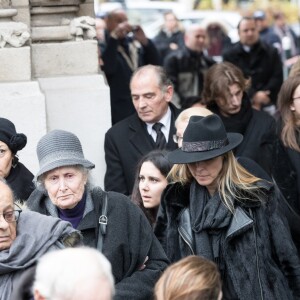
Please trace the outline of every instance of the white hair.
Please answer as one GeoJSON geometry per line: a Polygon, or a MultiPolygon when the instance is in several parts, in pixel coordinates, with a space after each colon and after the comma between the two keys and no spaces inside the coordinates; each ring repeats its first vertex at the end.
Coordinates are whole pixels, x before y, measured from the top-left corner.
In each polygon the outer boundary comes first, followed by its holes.
{"type": "Polygon", "coordinates": [[[37,266],[33,288],[34,293],[37,291],[43,298],[55,300],[63,300],[80,299],[82,294],[85,295],[92,294],[96,288],[98,293],[109,295],[100,299],[111,299],[114,294],[114,280],[112,274],[110,262],[98,250],[86,247],[81,247],[79,248],[67,248],[62,250],[58,250],[50,252],[41,257],[37,266]]]}

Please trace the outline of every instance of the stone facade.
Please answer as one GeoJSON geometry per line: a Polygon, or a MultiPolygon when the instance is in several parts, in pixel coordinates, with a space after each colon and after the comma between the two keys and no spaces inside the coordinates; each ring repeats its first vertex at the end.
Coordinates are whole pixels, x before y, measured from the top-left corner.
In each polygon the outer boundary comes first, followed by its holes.
{"type": "Polygon", "coordinates": [[[95,163],[96,167],[93,173],[95,183],[103,186],[103,180],[105,168],[103,143],[106,130],[111,126],[110,112],[109,89],[105,82],[103,75],[99,70],[95,26],[93,1],[69,0],[0,0],[0,89],[1,117],[6,117],[16,124],[17,131],[25,133],[28,138],[28,145],[20,153],[20,160],[34,173],[38,170],[38,164],[35,152],[36,144],[40,137],[48,131],[59,128],[71,131],[78,135],[82,142],[84,151],[87,158],[95,163]]]}

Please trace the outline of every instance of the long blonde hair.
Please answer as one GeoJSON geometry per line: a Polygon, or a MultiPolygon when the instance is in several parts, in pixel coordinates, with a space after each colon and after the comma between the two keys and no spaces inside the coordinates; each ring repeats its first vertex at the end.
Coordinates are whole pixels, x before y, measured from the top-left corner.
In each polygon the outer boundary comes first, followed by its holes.
{"type": "MultiPolygon", "coordinates": [[[[218,188],[221,198],[227,208],[233,213],[234,211],[234,201],[237,200],[241,202],[248,201],[261,201],[260,197],[261,189],[255,184],[262,179],[255,176],[250,173],[242,166],[238,163],[232,151],[229,151],[223,155],[223,166],[221,171],[219,175],[218,188]]],[[[179,182],[183,185],[187,184],[192,182],[193,177],[188,167],[188,164],[175,164],[168,175],[168,179],[172,182],[179,182]]]]}

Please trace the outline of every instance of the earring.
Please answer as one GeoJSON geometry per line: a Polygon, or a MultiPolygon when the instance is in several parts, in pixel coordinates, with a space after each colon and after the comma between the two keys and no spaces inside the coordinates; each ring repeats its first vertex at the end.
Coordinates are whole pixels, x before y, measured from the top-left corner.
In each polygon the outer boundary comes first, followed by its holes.
{"type": "Polygon", "coordinates": [[[17,166],[19,159],[16,155],[15,155],[12,161],[12,167],[15,168],[17,166]]]}
{"type": "Polygon", "coordinates": [[[295,108],[294,107],[290,107],[291,111],[294,112],[295,110],[295,108]]]}

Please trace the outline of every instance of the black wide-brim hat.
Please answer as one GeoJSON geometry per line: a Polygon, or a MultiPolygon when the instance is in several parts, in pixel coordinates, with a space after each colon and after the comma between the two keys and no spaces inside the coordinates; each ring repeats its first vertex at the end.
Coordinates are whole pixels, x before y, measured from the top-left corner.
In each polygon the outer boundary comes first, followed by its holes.
{"type": "Polygon", "coordinates": [[[205,117],[197,116],[192,116],[189,121],[188,125],[183,135],[183,140],[182,147],[169,153],[168,158],[171,163],[180,164],[192,163],[211,159],[217,157],[226,153],[238,146],[243,141],[243,136],[238,133],[227,133],[224,124],[218,115],[213,114],[205,117]]]}

